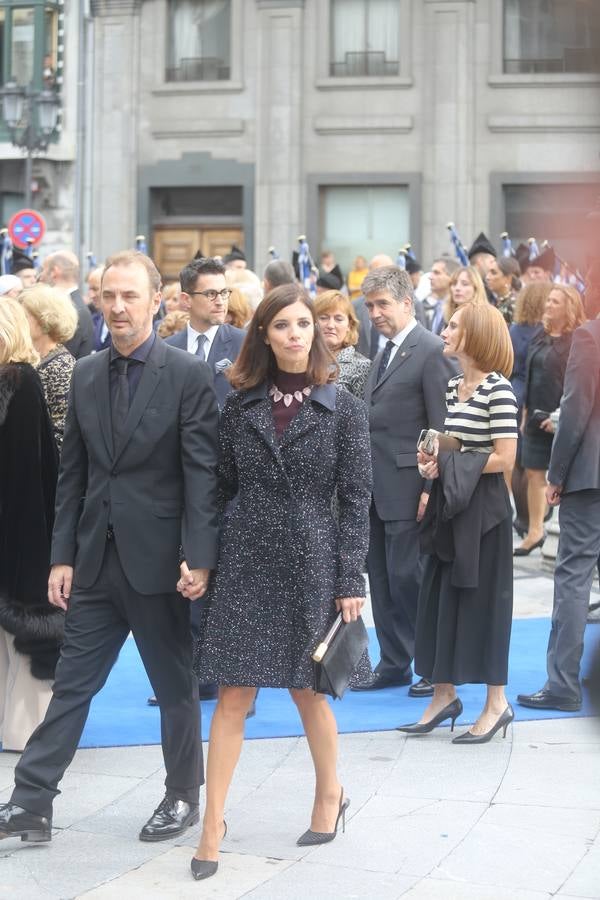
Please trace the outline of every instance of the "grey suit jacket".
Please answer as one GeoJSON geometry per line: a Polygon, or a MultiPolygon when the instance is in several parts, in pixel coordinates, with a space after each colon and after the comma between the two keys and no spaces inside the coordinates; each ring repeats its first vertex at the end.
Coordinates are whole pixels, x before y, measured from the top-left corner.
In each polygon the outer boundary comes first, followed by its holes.
{"type": "Polygon", "coordinates": [[[134,396],[120,444],[113,446],[109,376],[110,349],[81,359],[74,370],[61,459],[51,557],[51,563],[74,566],[74,582],[81,587],[90,587],[98,576],[105,551],[107,526],[112,523],[116,545],[127,578],[138,594],[174,593],[179,569],[179,547],[191,568],[215,567],[217,555],[216,467],[217,463],[218,408],[207,365],[195,357],[175,350],[156,337],[134,396]]]}
{"type": "Polygon", "coordinates": [[[558,427],[554,438],[547,480],[552,484],[562,486],[565,493],[588,489],[600,489],[600,320],[593,320],[582,325],[574,332],[566,370],[558,427]]]}
{"type": "Polygon", "coordinates": [[[456,374],[456,366],[442,354],[443,341],[418,323],[397,351],[378,384],[376,380],[381,354],[376,355],[366,386],[365,397],[369,413],[374,484],[373,498],[378,515],[383,520],[415,520],[419,498],[424,482],[417,470],[416,445],[421,430],[428,427],[442,429],[446,414],[445,393],[449,379],[456,374]]]}
{"type": "MultiPolygon", "coordinates": [[[[223,408],[227,395],[231,392],[232,388],[225,375],[225,371],[235,360],[240,351],[246,332],[229,324],[224,324],[219,327],[212,344],[207,360],[211,370],[215,390],[217,397],[219,408],[223,408]]],[[[187,327],[164,341],[169,345],[187,351],[187,327]]]]}

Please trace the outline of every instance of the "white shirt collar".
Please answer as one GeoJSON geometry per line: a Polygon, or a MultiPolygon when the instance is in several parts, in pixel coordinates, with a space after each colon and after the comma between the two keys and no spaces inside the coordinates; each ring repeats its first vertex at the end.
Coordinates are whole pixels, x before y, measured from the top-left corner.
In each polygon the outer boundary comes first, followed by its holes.
{"type": "Polygon", "coordinates": [[[195,354],[197,349],[198,344],[197,342],[200,334],[204,334],[206,338],[205,351],[205,358],[207,358],[215,337],[220,326],[216,325],[212,326],[204,332],[196,331],[189,322],[187,325],[187,352],[195,354]]]}
{"type": "Polygon", "coordinates": [[[397,334],[391,339],[396,346],[400,347],[404,340],[417,325],[417,319],[413,316],[407,325],[397,334]]]}

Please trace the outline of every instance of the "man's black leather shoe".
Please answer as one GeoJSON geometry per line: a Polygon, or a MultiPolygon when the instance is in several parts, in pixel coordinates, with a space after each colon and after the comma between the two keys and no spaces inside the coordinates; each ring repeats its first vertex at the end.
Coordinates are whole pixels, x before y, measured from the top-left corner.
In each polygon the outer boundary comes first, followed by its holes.
{"type": "Polygon", "coordinates": [[[362,692],[379,690],[392,687],[406,686],[412,684],[412,676],[408,675],[401,679],[393,679],[387,678],[375,673],[372,679],[369,681],[351,686],[352,691],[362,692]]]}
{"type": "Polygon", "coordinates": [[[422,678],[409,688],[408,695],[412,697],[428,697],[433,695],[434,691],[433,684],[425,678],[422,678]]]}
{"type": "Polygon", "coordinates": [[[148,821],[143,827],[139,835],[141,841],[155,842],[169,839],[180,835],[189,827],[199,822],[199,804],[192,805],[185,801],[166,795],[148,821]]]}
{"type": "Polygon", "coordinates": [[[0,839],[20,836],[22,841],[39,843],[51,841],[51,820],[45,817],[31,813],[12,803],[0,805],[0,839]]]}
{"type": "Polygon", "coordinates": [[[581,707],[581,701],[577,699],[572,699],[555,695],[546,689],[542,689],[532,694],[519,694],[516,701],[523,706],[534,709],[547,709],[569,712],[579,711],[581,707]]]}

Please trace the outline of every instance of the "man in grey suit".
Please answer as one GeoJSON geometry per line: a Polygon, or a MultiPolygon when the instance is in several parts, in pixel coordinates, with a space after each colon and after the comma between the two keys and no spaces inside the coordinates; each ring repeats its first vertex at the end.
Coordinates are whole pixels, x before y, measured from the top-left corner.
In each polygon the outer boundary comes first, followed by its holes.
{"type": "Polygon", "coordinates": [[[160,276],[151,259],[134,251],[124,251],[108,260],[102,281],[101,306],[112,336],[112,347],[79,361],[74,371],[59,476],[49,584],[49,602],[66,611],[65,637],[47,716],[30,739],[15,770],[15,786],[10,802],[0,808],[0,837],[21,836],[23,840],[50,841],[52,806],[62,776],[75,754],[93,696],[102,688],[131,630],[160,705],[162,746],[166,770],[166,795],[140,832],[140,840],[157,841],[177,836],[198,821],[198,795],[203,776],[198,697],[192,673],[189,602],[203,595],[217,555],[216,479],[218,408],[207,365],[166,345],[153,331],[153,316],[160,304],[160,276]]]}
{"type": "MultiPolygon", "coordinates": [[[[370,272],[363,282],[365,302],[373,327],[387,338],[385,348],[375,358],[366,387],[365,399],[369,412],[374,483],[370,519],[370,542],[367,564],[374,618],[381,656],[373,681],[357,686],[354,690],[371,690],[392,686],[411,684],[417,602],[422,572],[418,530],[428,497],[417,469],[416,449],[420,431],[429,427],[441,429],[446,415],[445,393],[448,381],[455,371],[452,363],[443,356],[443,341],[416,321],[412,285],[409,274],[395,266],[385,266],[370,272]]],[[[409,691],[413,697],[432,694],[432,685],[422,680],[409,691]]]]}
{"type": "Polygon", "coordinates": [[[559,505],[560,538],[554,577],[554,596],[551,631],[547,651],[547,681],[542,689],[532,694],[520,694],[517,699],[520,704],[530,708],[575,711],[581,708],[580,666],[591,585],[600,552],[600,321],[596,319],[579,327],[574,333],[566,371],[558,427],[553,444],[545,498],[551,506],[559,505]]]}
{"type": "Polygon", "coordinates": [[[180,273],[181,292],[180,297],[180,308],[189,311],[190,320],[186,328],[166,340],[168,344],[196,355],[207,362],[210,367],[219,407],[223,407],[231,386],[225,375],[226,369],[230,367],[237,357],[245,336],[245,331],[226,323],[228,300],[232,290],[226,286],[225,268],[217,259],[201,257],[192,261],[180,273]]]}

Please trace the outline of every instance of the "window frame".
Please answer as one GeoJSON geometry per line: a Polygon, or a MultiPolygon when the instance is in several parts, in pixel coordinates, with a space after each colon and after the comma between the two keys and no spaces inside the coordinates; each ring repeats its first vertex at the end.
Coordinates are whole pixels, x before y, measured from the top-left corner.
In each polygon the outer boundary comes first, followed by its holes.
{"type": "Polygon", "coordinates": [[[221,80],[183,81],[166,81],[168,57],[168,14],[169,0],[163,0],[160,12],[160,24],[156,31],[156,56],[159,63],[156,68],[157,80],[152,92],[156,96],[164,95],[173,96],[200,93],[216,94],[241,92],[245,88],[242,81],[243,23],[243,0],[230,0],[230,78],[221,80]]]}
{"type": "Polygon", "coordinates": [[[503,72],[504,64],[504,0],[500,2],[492,2],[489,6],[490,11],[489,30],[490,34],[489,53],[490,66],[487,80],[490,87],[495,88],[519,88],[569,86],[577,87],[586,86],[600,85],[600,73],[569,73],[565,72],[547,73],[519,73],[511,74],[503,72]]]}
{"type": "Polygon", "coordinates": [[[353,90],[357,88],[379,90],[386,89],[409,88],[413,86],[412,69],[412,50],[411,29],[413,10],[413,0],[397,0],[399,8],[399,32],[398,36],[399,58],[399,74],[386,76],[334,76],[330,75],[331,51],[331,38],[332,0],[320,0],[315,5],[316,22],[315,27],[317,38],[315,42],[317,58],[315,87],[319,90],[353,90]]]}

